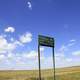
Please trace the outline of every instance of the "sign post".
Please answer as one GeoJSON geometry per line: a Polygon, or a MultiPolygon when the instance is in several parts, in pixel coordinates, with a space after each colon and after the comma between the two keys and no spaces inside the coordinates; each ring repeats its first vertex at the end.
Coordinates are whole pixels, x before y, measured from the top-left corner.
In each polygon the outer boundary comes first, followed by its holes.
{"type": "Polygon", "coordinates": [[[53,59],[53,69],[54,71],[53,80],[55,80],[55,61],[54,48],[54,38],[45,36],[39,35],[38,38],[38,56],[39,68],[39,80],[41,80],[41,69],[40,56],[40,46],[52,47],[50,48],[52,48],[53,56],[52,55],[53,59]]]}

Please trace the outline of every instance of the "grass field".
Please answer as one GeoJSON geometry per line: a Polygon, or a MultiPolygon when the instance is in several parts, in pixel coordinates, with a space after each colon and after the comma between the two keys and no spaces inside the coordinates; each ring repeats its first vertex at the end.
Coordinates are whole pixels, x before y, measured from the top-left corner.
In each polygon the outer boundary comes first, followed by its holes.
{"type": "MultiPolygon", "coordinates": [[[[13,70],[15,71],[11,70],[7,70],[9,71],[0,71],[0,80],[39,80],[38,77],[38,71],[36,70],[13,70]]],[[[56,80],[80,80],[80,67],[68,67],[70,68],[66,68],[56,69],[56,80]]],[[[53,74],[51,72],[53,71],[50,69],[46,70],[42,70],[42,80],[53,80],[53,74]]]]}

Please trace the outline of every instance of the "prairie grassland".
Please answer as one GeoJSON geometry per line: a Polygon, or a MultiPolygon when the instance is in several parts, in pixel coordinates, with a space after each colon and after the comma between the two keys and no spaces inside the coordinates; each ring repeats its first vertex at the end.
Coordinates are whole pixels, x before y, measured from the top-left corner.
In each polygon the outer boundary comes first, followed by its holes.
{"type": "MultiPolygon", "coordinates": [[[[0,80],[39,80],[38,77],[38,71],[36,70],[8,70],[6,71],[0,71],[0,80]]],[[[80,80],[80,67],[68,67],[70,68],[66,68],[56,69],[56,80],[80,80]]],[[[42,75],[42,80],[53,80],[53,78],[52,69],[47,69],[49,70],[42,70],[41,75],[42,73],[41,77],[42,75]]]]}

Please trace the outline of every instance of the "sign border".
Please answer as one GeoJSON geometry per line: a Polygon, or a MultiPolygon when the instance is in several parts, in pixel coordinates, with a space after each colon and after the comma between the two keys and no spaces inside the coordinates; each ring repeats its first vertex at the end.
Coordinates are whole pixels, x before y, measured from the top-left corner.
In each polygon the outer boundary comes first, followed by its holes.
{"type": "Polygon", "coordinates": [[[38,37],[38,41],[39,45],[44,46],[50,47],[54,47],[54,38],[46,36],[40,35],[38,37]],[[48,41],[50,42],[45,41],[45,39],[50,40],[48,41]],[[52,41],[51,43],[50,41],[51,39],[52,41]],[[41,39],[42,38],[44,39],[41,39]],[[43,42],[40,42],[41,41],[43,42]],[[49,45],[49,43],[50,43],[50,44],[49,45]]]}

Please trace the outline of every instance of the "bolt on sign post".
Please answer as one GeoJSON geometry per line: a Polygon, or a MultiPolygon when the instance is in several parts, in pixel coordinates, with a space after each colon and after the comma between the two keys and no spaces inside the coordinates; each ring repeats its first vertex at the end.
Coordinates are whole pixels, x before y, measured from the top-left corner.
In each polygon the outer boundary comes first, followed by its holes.
{"type": "Polygon", "coordinates": [[[41,69],[40,56],[40,46],[52,47],[50,48],[52,48],[53,56],[52,55],[53,59],[53,71],[54,75],[53,76],[53,80],[55,80],[55,61],[54,48],[54,38],[41,35],[39,35],[38,38],[38,56],[39,68],[39,80],[41,80],[41,69]]]}

